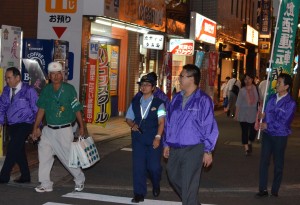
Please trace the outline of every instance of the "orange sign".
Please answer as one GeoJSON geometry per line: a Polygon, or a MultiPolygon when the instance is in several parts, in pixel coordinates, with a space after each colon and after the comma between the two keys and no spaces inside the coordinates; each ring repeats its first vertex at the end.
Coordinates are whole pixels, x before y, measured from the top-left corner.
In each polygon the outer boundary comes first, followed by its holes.
{"type": "Polygon", "coordinates": [[[75,13],[77,10],[77,0],[46,0],[45,9],[46,12],[51,13],[75,13]]]}

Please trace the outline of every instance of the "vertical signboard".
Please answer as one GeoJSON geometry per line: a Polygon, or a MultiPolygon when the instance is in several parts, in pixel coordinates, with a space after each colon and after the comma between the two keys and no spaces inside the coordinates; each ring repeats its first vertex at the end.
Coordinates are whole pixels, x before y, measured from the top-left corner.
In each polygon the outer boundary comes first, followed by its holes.
{"type": "Polygon", "coordinates": [[[87,68],[87,83],[86,98],[85,105],[86,103],[85,114],[85,121],[88,123],[92,123],[94,119],[94,107],[96,84],[96,73],[97,69],[98,49],[98,43],[96,43],[90,42],[89,47],[88,61],[87,68]]]}
{"type": "Polygon", "coordinates": [[[20,27],[16,27],[12,26],[2,25],[1,40],[1,67],[5,69],[6,68],[14,66],[15,67],[20,68],[21,64],[21,52],[22,46],[21,48],[22,42],[22,32],[20,27]]]}
{"type": "Polygon", "coordinates": [[[271,0],[262,0],[258,2],[260,4],[258,10],[258,24],[259,28],[260,38],[270,38],[271,30],[271,8],[272,8],[271,4],[271,0]]]}
{"type": "Polygon", "coordinates": [[[275,38],[275,42],[272,59],[273,58],[271,75],[269,88],[268,91],[269,94],[275,93],[275,89],[277,81],[277,78],[280,73],[285,73],[292,74],[292,65],[294,57],[294,50],[295,40],[297,29],[299,12],[300,0],[283,0],[280,9],[280,13],[277,20],[278,22],[278,28],[277,33],[275,38]]]}
{"type": "Polygon", "coordinates": [[[73,76],[69,76],[70,82],[76,88],[77,92],[79,91],[80,73],[81,46],[82,25],[83,1],[79,0],[39,0],[38,15],[38,35],[37,35],[39,39],[55,39],[64,40],[69,42],[69,51],[74,53],[74,67],[73,76]]]}
{"type": "Polygon", "coordinates": [[[98,54],[98,69],[96,73],[96,95],[95,100],[94,123],[99,124],[103,126],[105,126],[107,122],[111,115],[111,106],[109,88],[109,71],[108,60],[107,45],[99,45],[98,54]]]}

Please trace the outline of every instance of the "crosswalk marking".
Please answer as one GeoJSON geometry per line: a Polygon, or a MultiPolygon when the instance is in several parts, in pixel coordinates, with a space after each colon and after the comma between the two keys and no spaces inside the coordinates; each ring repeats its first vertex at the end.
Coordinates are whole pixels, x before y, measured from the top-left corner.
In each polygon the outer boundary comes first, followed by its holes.
{"type": "MultiPolygon", "coordinates": [[[[98,201],[107,202],[123,204],[137,204],[131,202],[131,198],[127,197],[123,197],[106,195],[90,193],[78,192],[72,192],[62,196],[65,197],[71,198],[84,199],[98,201]]],[[[156,204],[163,205],[179,205],[183,204],[180,202],[170,201],[154,200],[146,199],[144,200],[146,201],[138,203],[141,205],[158,205],[156,204]]]]}
{"type": "Polygon", "coordinates": [[[120,150],[125,151],[132,152],[132,148],[123,148],[120,150]]]}

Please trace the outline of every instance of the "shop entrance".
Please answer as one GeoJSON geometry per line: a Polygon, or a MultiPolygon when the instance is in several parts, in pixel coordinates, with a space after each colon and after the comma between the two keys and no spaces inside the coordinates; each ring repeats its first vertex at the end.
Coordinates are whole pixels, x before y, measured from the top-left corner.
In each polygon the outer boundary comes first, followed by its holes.
{"type": "Polygon", "coordinates": [[[120,58],[120,40],[102,36],[96,35],[92,35],[91,37],[91,41],[96,42],[98,42],[101,46],[105,46],[107,50],[108,59],[109,75],[109,82],[111,105],[111,117],[114,117],[119,115],[118,110],[119,110],[118,103],[118,94],[119,74],[119,69],[120,62],[119,64],[120,58]]]}

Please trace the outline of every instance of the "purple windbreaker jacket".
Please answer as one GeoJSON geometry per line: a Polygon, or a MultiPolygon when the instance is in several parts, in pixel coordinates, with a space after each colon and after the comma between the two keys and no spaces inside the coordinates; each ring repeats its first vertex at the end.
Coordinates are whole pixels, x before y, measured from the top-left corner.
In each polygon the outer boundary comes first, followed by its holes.
{"type": "Polygon", "coordinates": [[[294,100],[292,98],[290,94],[287,95],[280,100],[279,100],[276,105],[276,101],[277,97],[276,94],[272,94],[274,95],[271,95],[266,106],[265,113],[265,118],[263,121],[267,123],[267,129],[263,131],[265,132],[271,136],[287,136],[291,134],[291,130],[290,126],[292,122],[296,108],[296,104],[294,100]]]}
{"type": "Polygon", "coordinates": [[[219,133],[216,121],[214,116],[214,112],[213,105],[211,98],[206,94],[198,89],[190,98],[186,104],[184,109],[182,109],[183,96],[183,92],[177,93],[172,100],[168,109],[166,117],[165,128],[164,147],[168,146],[178,148],[194,145],[200,144],[204,144],[204,151],[209,152],[213,151],[218,137],[219,133]]]}
{"type": "Polygon", "coordinates": [[[12,103],[10,101],[10,90],[9,86],[5,86],[3,90],[2,94],[0,97],[0,123],[2,126],[5,122],[5,116],[7,116],[7,122],[9,125],[19,123],[28,123],[32,124],[34,122],[38,108],[36,104],[38,97],[36,92],[34,88],[29,86],[28,84],[22,83],[22,86],[20,91],[16,93],[16,94],[12,103]]]}

